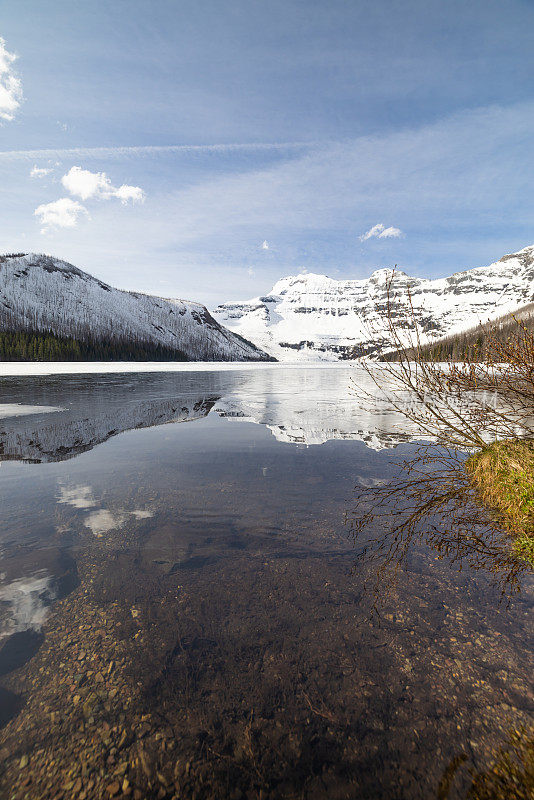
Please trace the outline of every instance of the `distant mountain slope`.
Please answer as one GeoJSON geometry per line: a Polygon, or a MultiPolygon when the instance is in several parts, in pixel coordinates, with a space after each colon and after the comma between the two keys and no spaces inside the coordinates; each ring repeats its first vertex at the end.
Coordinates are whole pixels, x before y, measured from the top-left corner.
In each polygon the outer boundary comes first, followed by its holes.
{"type": "MultiPolygon", "coordinates": [[[[260,347],[281,360],[332,360],[367,354],[378,355],[390,347],[384,318],[387,298],[387,282],[392,270],[381,269],[375,272],[367,279],[338,281],[322,275],[308,274],[286,277],[277,282],[269,295],[244,302],[223,303],[213,312],[216,319],[234,331],[244,335],[260,347]]],[[[410,289],[415,315],[427,341],[432,341],[512,311],[534,299],[534,246],[530,246],[489,266],[458,272],[450,277],[434,280],[413,278],[400,271],[395,273],[392,285],[392,313],[400,321],[405,313],[410,289]]]]}
{"type": "MultiPolygon", "coordinates": [[[[437,362],[470,360],[475,362],[483,360],[488,351],[488,339],[499,342],[503,342],[524,330],[534,333],[534,302],[488,322],[424,345],[420,350],[420,354],[423,360],[437,362]]],[[[394,361],[399,360],[399,351],[386,353],[381,357],[385,361],[394,361]]],[[[412,351],[409,349],[404,351],[409,357],[412,351]]]]}
{"type": "Polygon", "coordinates": [[[51,256],[31,254],[0,255],[0,330],[7,331],[51,332],[60,337],[70,337],[83,342],[139,346],[139,352],[151,352],[156,348],[169,358],[176,352],[176,357],[189,360],[210,361],[216,360],[233,361],[268,360],[268,356],[248,341],[222,327],[201,304],[175,299],[168,299],[115,289],[72,265],[51,256]]]}

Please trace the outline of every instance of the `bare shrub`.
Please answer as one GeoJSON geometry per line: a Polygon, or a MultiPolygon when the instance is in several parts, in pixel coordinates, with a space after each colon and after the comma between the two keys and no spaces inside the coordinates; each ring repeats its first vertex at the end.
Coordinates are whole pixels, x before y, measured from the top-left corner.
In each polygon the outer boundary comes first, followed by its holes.
{"type": "MultiPolygon", "coordinates": [[[[484,338],[484,356],[480,361],[475,353],[468,353],[462,362],[439,362],[428,360],[426,345],[417,322],[409,292],[404,319],[400,320],[392,292],[393,271],[388,281],[385,311],[390,351],[380,364],[364,358],[361,363],[374,385],[393,407],[416,426],[422,437],[447,446],[466,450],[479,449],[494,440],[534,438],[534,335],[527,323],[519,319],[515,328],[503,339],[497,327],[486,326],[484,338]]],[[[367,399],[373,402],[376,396],[368,394],[367,399]]]]}

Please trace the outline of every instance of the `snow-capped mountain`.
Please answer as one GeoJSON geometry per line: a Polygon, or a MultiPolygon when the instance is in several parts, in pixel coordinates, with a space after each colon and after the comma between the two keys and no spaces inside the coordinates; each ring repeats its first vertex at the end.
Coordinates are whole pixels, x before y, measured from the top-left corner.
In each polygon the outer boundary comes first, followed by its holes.
{"type": "Polygon", "coordinates": [[[30,253],[0,257],[0,327],[4,330],[50,331],[60,336],[74,336],[82,340],[129,341],[142,344],[159,345],[181,351],[188,360],[217,361],[234,361],[265,360],[269,357],[253,345],[221,326],[201,304],[175,299],[168,299],[116,289],[70,264],[52,257],[30,253]]]}
{"type": "MultiPolygon", "coordinates": [[[[366,354],[377,355],[390,348],[385,317],[388,281],[392,270],[380,269],[364,280],[335,280],[322,275],[308,273],[286,277],[277,282],[269,294],[244,302],[228,302],[217,307],[213,315],[222,324],[247,338],[279,360],[332,360],[366,354]]],[[[514,254],[507,255],[489,266],[458,272],[449,277],[433,280],[410,277],[400,270],[394,273],[391,290],[393,316],[400,322],[406,317],[409,290],[415,316],[422,332],[422,341],[432,341],[487,321],[514,310],[534,299],[534,246],[530,246],[514,254]]]]}

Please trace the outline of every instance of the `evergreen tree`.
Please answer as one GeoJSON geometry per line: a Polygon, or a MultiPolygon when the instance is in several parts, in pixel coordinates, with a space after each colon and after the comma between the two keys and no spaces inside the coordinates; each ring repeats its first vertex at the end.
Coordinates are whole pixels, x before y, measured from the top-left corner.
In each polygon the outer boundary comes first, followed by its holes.
{"type": "Polygon", "coordinates": [[[41,332],[21,330],[13,331],[2,330],[0,334],[0,361],[168,361],[186,361],[187,359],[183,352],[177,349],[147,342],[139,342],[128,340],[87,340],[58,336],[50,332],[41,332]]]}

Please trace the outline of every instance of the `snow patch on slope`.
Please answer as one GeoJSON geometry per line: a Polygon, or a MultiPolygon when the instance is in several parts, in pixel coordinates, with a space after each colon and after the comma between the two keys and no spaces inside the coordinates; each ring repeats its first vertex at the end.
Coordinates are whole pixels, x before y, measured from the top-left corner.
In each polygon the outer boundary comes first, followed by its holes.
{"type": "Polygon", "coordinates": [[[16,403],[0,403],[0,419],[12,417],[25,416],[35,414],[58,412],[64,410],[60,407],[32,405],[27,405],[16,403]]]}

